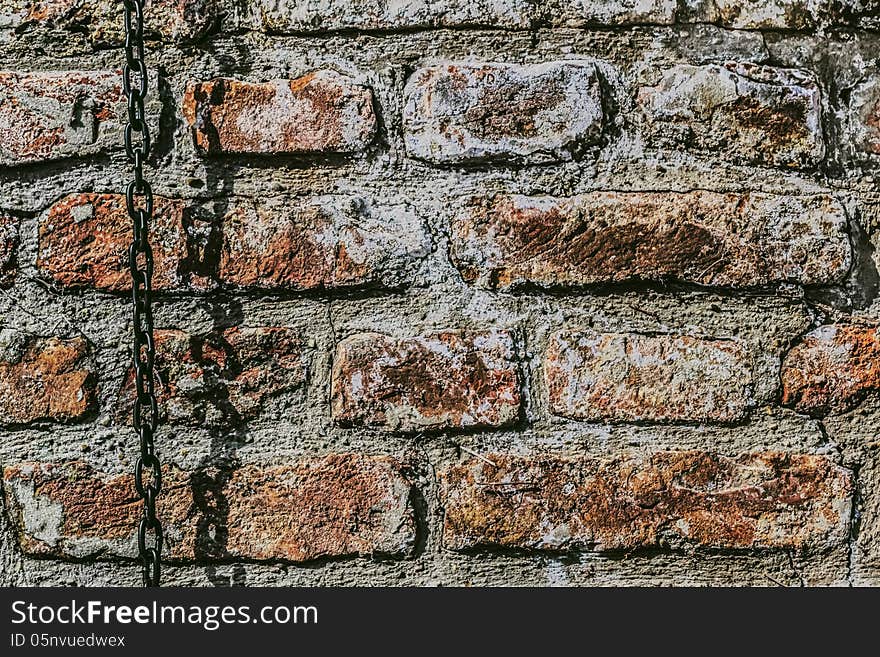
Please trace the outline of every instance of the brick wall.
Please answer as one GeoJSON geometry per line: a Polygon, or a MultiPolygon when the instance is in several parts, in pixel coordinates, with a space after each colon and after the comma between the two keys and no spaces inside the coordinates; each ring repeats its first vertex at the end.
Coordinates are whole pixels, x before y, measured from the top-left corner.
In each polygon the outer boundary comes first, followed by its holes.
{"type": "MultiPolygon", "coordinates": [[[[165,492],[159,505],[167,532],[167,582],[186,585],[373,585],[880,584],[880,298],[880,6],[872,0],[649,0],[268,1],[154,0],[148,11],[155,153],[147,172],[155,190],[156,323],[165,492]]],[[[124,185],[129,175],[122,150],[121,25],[117,2],[109,0],[0,1],[0,584],[136,584],[131,372],[124,185]]]]}

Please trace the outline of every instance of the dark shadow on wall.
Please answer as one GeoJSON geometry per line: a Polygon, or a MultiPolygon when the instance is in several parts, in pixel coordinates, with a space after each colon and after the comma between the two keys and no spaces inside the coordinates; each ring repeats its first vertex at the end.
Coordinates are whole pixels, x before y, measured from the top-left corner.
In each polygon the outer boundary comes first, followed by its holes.
{"type": "MultiPolygon", "coordinates": [[[[228,389],[219,378],[229,373],[217,371],[206,374],[216,380],[206,382],[208,388],[217,391],[212,403],[221,413],[220,421],[210,424],[210,450],[199,464],[193,477],[192,487],[199,518],[196,533],[195,550],[197,562],[204,563],[207,579],[215,586],[247,586],[245,567],[239,563],[234,564],[230,574],[221,573],[216,564],[227,559],[229,503],[224,492],[229,481],[241,463],[237,453],[247,438],[247,431],[242,418],[230,400],[228,389]]],[[[230,198],[235,195],[238,166],[231,162],[205,160],[207,176],[202,191],[213,200],[213,216],[216,228],[213,238],[207,246],[203,265],[209,270],[219,261],[222,238],[220,220],[230,210],[230,198]]],[[[211,331],[220,340],[224,329],[241,324],[243,317],[241,302],[223,295],[207,295],[198,304],[212,319],[211,331]]],[[[223,74],[238,74],[251,68],[253,61],[250,50],[243,44],[235,40],[233,49],[215,50],[208,45],[204,49],[216,59],[223,74]]],[[[232,355],[234,350],[227,344],[223,350],[232,355]]],[[[235,362],[226,367],[238,367],[235,362]]]]}
{"type": "Polygon", "coordinates": [[[876,250],[869,235],[864,229],[858,217],[850,218],[850,239],[852,247],[853,261],[847,278],[841,285],[827,288],[812,288],[807,290],[805,296],[808,302],[816,303],[838,312],[846,313],[867,308],[875,301],[880,293],[880,276],[874,256],[876,250]]]}
{"type": "Polygon", "coordinates": [[[851,237],[853,249],[853,265],[848,286],[852,286],[851,296],[853,307],[858,310],[870,306],[877,297],[880,290],[880,276],[874,258],[875,248],[871,241],[869,236],[858,221],[851,221],[851,237]]]}
{"type": "MultiPolygon", "coordinates": [[[[205,384],[208,389],[214,392],[211,400],[212,406],[220,412],[220,418],[209,426],[210,444],[208,453],[200,462],[191,480],[194,501],[198,514],[195,543],[195,554],[197,562],[206,563],[205,570],[208,580],[215,586],[246,586],[246,575],[242,565],[234,565],[231,575],[220,575],[214,563],[225,559],[227,554],[229,504],[225,494],[226,487],[235,471],[241,464],[236,452],[248,436],[242,417],[229,398],[228,387],[222,383],[225,377],[236,374],[240,364],[233,362],[227,362],[223,371],[205,371],[205,384]]],[[[218,299],[204,299],[200,305],[212,318],[212,331],[221,341],[223,329],[242,323],[241,306],[237,301],[218,299]]],[[[230,344],[222,344],[224,352],[230,356],[235,353],[230,344]]]]}

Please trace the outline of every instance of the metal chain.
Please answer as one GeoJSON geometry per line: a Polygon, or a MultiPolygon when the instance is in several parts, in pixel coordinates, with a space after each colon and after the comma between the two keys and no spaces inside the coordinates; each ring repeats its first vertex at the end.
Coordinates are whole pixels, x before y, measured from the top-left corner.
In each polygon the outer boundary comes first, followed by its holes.
{"type": "Polygon", "coordinates": [[[149,156],[151,145],[149,129],[145,115],[144,101],[147,95],[148,77],[144,56],[143,29],[144,0],[123,0],[124,12],[126,62],[123,71],[123,88],[127,98],[128,120],[124,134],[125,149],[129,162],[133,164],[134,179],[129,183],[126,193],[126,206],[133,225],[133,239],[128,252],[132,286],[133,314],[133,354],[136,397],[133,412],[133,424],[139,438],[140,454],[136,463],[134,484],[136,491],[143,501],[143,512],[138,529],[138,549],[141,562],[144,586],[151,587],[159,586],[163,540],[162,526],[156,514],[156,502],[161,490],[161,467],[155,451],[154,438],[158,422],[158,411],[154,385],[154,371],[155,351],[151,302],[153,266],[153,256],[149,241],[149,225],[153,215],[153,197],[151,185],[143,178],[143,165],[149,156]]]}

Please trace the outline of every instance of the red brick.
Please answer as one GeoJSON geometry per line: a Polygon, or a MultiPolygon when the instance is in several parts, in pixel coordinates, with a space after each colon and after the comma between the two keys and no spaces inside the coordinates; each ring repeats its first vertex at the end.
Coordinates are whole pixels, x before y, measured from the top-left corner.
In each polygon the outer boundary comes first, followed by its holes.
{"type": "MultiPolygon", "coordinates": [[[[155,332],[157,377],[160,384],[157,390],[162,420],[169,423],[199,426],[228,426],[257,416],[269,398],[302,388],[308,376],[311,353],[304,343],[302,332],[293,329],[277,327],[241,328],[235,327],[203,336],[194,336],[178,330],[159,330],[155,332]]],[[[118,423],[130,423],[135,396],[133,371],[129,371],[117,398],[115,413],[118,423]]]]}
{"type": "MultiPolygon", "coordinates": [[[[403,466],[392,458],[352,454],[338,454],[267,467],[246,465],[232,472],[209,469],[188,473],[170,467],[163,471],[163,489],[156,507],[166,535],[166,557],[186,562],[238,558],[300,562],[325,557],[375,554],[406,555],[415,543],[415,522],[410,499],[410,484],[403,473],[403,466]]],[[[81,462],[25,463],[4,469],[4,486],[21,547],[27,554],[68,558],[85,558],[115,556],[133,557],[136,553],[136,528],[142,512],[130,474],[116,475],[99,472],[81,462]]]]}
{"type": "Polygon", "coordinates": [[[638,100],[652,144],[660,147],[683,148],[714,153],[733,163],[756,163],[788,168],[813,167],[821,161],[825,153],[822,129],[820,90],[814,78],[806,72],[753,65],[731,63],[723,66],[714,64],[702,66],[678,65],[664,72],[657,85],[644,87],[639,91],[638,100]]]}
{"type": "Polygon", "coordinates": [[[405,88],[404,126],[406,150],[410,156],[436,163],[463,163],[498,160],[543,163],[570,160],[586,145],[595,143],[600,136],[603,116],[599,81],[594,64],[573,61],[531,65],[451,63],[420,69],[412,75],[405,88]]]}
{"type": "Polygon", "coordinates": [[[745,549],[765,548],[824,549],[842,544],[848,535],[853,474],[824,456],[767,452],[728,457],[700,451],[655,453],[649,456],[624,455],[608,460],[589,457],[529,456],[494,454],[449,467],[440,474],[444,512],[443,545],[454,550],[491,547],[549,550],[627,551],[688,544],[706,548],[745,549]]]}
{"type": "Polygon", "coordinates": [[[880,336],[876,327],[839,324],[822,326],[810,332],[789,353],[784,360],[782,369],[783,403],[805,413],[816,414],[846,411],[857,405],[869,392],[880,389],[880,336]]]}
{"type": "Polygon", "coordinates": [[[318,3],[307,0],[255,0],[257,23],[264,30],[271,33],[294,33],[348,30],[387,30],[435,27],[462,27],[483,26],[503,28],[529,28],[531,9],[528,0],[420,0],[400,0],[390,3],[385,0],[328,0],[318,3]]]}
{"type": "Polygon", "coordinates": [[[511,196],[472,199],[452,221],[451,258],[465,279],[482,287],[505,289],[527,284],[549,287],[608,283],[635,280],[663,281],[672,280],[710,286],[749,287],[784,282],[814,285],[839,282],[846,276],[852,261],[845,210],[831,195],[793,197],[759,193],[727,194],[703,191],[685,192],[622,192],[606,191],[568,198],[511,196]]]}
{"type": "Polygon", "coordinates": [[[334,556],[379,554],[404,555],[411,551],[415,543],[416,524],[410,500],[411,485],[403,475],[400,463],[390,458],[345,454],[305,461],[298,464],[261,468],[249,466],[236,471],[226,490],[229,507],[229,552],[236,556],[255,559],[278,559],[299,562],[334,556]]]}
{"type": "MultiPolygon", "coordinates": [[[[131,240],[131,221],[127,214],[124,194],[71,194],[54,204],[40,223],[37,265],[41,273],[63,286],[80,288],[87,287],[116,292],[129,291],[131,287],[128,265],[128,251],[131,240]]],[[[159,291],[203,290],[211,287],[211,281],[192,271],[204,258],[204,250],[210,226],[188,215],[186,201],[155,196],[155,215],[151,224],[151,243],[155,262],[153,289],[159,291]]]]}
{"type": "Polygon", "coordinates": [[[350,78],[330,70],[323,70],[292,80],[274,80],[262,83],[253,83],[224,78],[203,82],[191,82],[187,87],[183,103],[183,112],[191,128],[195,145],[200,152],[211,155],[221,153],[279,153],[300,154],[323,153],[351,153],[363,150],[373,141],[377,124],[371,91],[350,78]]]}
{"type": "Polygon", "coordinates": [[[520,381],[512,334],[504,331],[470,332],[451,331],[432,335],[401,339],[374,333],[359,334],[345,339],[338,344],[332,372],[332,416],[341,425],[380,426],[402,432],[506,426],[518,420],[521,403],[520,381]]]}
{"type": "Polygon", "coordinates": [[[0,72],[0,166],[9,166],[92,155],[108,149],[118,148],[122,143],[122,127],[126,119],[120,71],[64,71],[60,72],[0,72]]]}
{"type": "MultiPolygon", "coordinates": [[[[93,45],[121,45],[124,40],[124,33],[121,7],[116,0],[41,0],[34,2],[22,0],[0,0],[0,24],[17,30],[29,36],[23,28],[34,26],[52,27],[78,34],[85,33],[93,45]]],[[[213,0],[151,0],[145,4],[145,24],[148,33],[172,41],[189,41],[203,36],[217,20],[222,4],[213,0]]]]}
{"type": "Polygon", "coordinates": [[[240,201],[226,216],[223,223],[223,244],[219,268],[219,279],[229,285],[248,288],[303,290],[372,286],[397,287],[410,281],[413,269],[430,251],[430,242],[419,219],[402,206],[377,210],[368,207],[358,198],[325,196],[299,202],[288,198],[263,200],[259,203],[240,201]]]}
{"type": "Polygon", "coordinates": [[[19,222],[16,218],[0,213],[0,287],[9,287],[14,283],[17,272],[17,251],[19,244],[19,222]]]}
{"type": "MultiPolygon", "coordinates": [[[[98,472],[83,462],[71,461],[59,463],[28,462],[4,468],[3,479],[11,518],[17,530],[21,547],[26,554],[44,556],[83,558],[108,555],[131,557],[136,556],[136,529],[142,513],[142,506],[134,488],[132,474],[114,475],[98,472]]],[[[157,513],[161,519],[165,536],[165,556],[176,559],[192,559],[196,554],[196,537],[199,521],[189,476],[174,467],[163,469],[163,488],[157,503],[157,513]]]]}
{"type": "Polygon", "coordinates": [[[82,418],[96,407],[95,379],[90,361],[88,344],[81,338],[66,340],[55,338],[22,338],[7,345],[0,354],[0,425],[20,425],[42,420],[62,422],[74,421],[82,418]]]}
{"type": "Polygon", "coordinates": [[[652,336],[620,333],[598,333],[591,331],[565,330],[551,335],[544,359],[544,370],[551,412],[560,416],[582,420],[607,421],[688,421],[732,422],[744,418],[755,403],[753,374],[748,354],[740,342],[671,335],[652,336]]]}

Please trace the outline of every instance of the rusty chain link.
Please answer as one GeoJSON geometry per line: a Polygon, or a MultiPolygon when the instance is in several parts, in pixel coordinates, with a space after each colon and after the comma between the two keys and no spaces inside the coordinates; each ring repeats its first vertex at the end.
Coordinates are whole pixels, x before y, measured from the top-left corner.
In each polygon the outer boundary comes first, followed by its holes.
{"type": "Polygon", "coordinates": [[[140,453],[135,466],[135,490],[143,501],[143,512],[138,529],[138,549],[145,587],[154,587],[160,585],[161,556],[164,538],[161,523],[156,514],[156,502],[161,490],[161,466],[155,451],[154,437],[158,423],[158,411],[154,385],[155,346],[153,332],[152,299],[153,254],[149,242],[149,226],[153,213],[153,197],[151,185],[143,178],[143,165],[149,156],[151,144],[144,103],[148,88],[148,75],[144,59],[143,25],[144,0],[123,0],[125,35],[125,64],[123,70],[123,89],[127,98],[128,120],[124,134],[125,150],[135,176],[126,189],[126,207],[133,226],[133,239],[128,252],[132,282],[133,320],[133,356],[136,397],[133,412],[133,424],[139,438],[140,453]]]}

